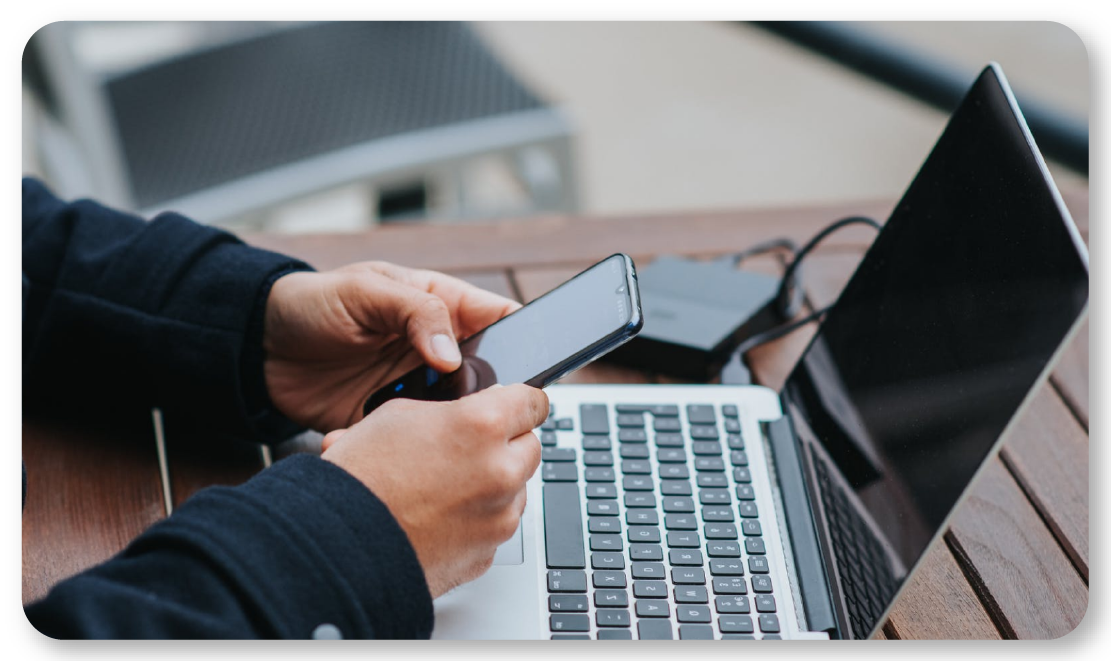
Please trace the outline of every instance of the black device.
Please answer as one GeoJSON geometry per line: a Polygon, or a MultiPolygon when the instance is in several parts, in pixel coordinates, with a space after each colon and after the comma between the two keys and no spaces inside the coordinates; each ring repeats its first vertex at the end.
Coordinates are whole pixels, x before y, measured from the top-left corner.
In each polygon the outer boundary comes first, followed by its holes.
{"type": "Polygon", "coordinates": [[[737,345],[746,338],[769,329],[784,321],[773,305],[781,279],[759,273],[736,269],[733,258],[704,262],[671,256],[661,256],[640,271],[640,289],[645,320],[644,330],[633,340],[608,356],[606,361],[705,382],[716,375],[737,345]]]}
{"type": "Polygon", "coordinates": [[[460,342],[462,366],[453,372],[444,375],[429,366],[421,366],[382,388],[369,398],[364,406],[364,415],[391,399],[452,400],[496,384],[522,383],[542,388],[589,363],[633,338],[641,329],[643,321],[635,266],[630,257],[619,253],[606,258],[520,309],[460,342]]]}

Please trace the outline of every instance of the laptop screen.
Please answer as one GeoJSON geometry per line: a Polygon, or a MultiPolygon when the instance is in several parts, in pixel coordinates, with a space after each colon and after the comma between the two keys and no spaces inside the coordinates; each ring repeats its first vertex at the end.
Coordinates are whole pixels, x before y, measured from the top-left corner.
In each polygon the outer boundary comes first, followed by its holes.
{"type": "MultiPolygon", "coordinates": [[[[800,434],[817,438],[863,504],[894,556],[895,590],[926,549],[1088,303],[1087,255],[1065,210],[1060,206],[997,69],[989,66],[978,79],[838,300],[786,385],[785,396],[800,434]]],[[[888,603],[864,611],[852,628],[870,631],[888,603]]],[[[894,590],[882,590],[888,602],[894,590]]]]}

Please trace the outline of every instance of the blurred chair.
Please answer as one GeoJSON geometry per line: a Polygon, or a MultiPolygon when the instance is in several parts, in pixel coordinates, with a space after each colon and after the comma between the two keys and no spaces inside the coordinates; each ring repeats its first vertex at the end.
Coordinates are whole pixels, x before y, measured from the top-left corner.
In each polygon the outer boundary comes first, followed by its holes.
{"type": "Polygon", "coordinates": [[[56,23],[41,29],[32,40],[31,77],[53,118],[38,135],[39,157],[62,195],[92,194],[108,203],[146,215],[171,208],[204,222],[265,228],[268,212],[281,204],[351,184],[365,184],[382,203],[395,190],[420,204],[430,184],[452,200],[453,217],[489,214],[489,209],[473,208],[466,190],[465,168],[481,156],[503,159],[525,192],[529,209],[513,209],[513,213],[575,211],[577,204],[570,123],[511,74],[465,24],[440,22],[280,24],[237,37],[224,31],[220,40],[138,67],[100,73],[84,66],[74,49],[73,33],[82,24],[56,23]]]}

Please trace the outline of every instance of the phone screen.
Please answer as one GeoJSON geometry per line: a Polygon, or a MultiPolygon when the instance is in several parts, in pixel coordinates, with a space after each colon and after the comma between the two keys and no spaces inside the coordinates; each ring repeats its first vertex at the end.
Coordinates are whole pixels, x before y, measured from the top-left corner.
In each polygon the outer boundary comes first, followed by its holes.
{"type": "Polygon", "coordinates": [[[428,366],[422,366],[383,388],[366,403],[366,413],[386,400],[398,397],[427,400],[455,399],[495,384],[527,383],[539,388],[630,338],[639,330],[641,319],[631,260],[618,253],[598,263],[529,304],[461,342],[462,366],[450,374],[441,374],[428,366]]]}

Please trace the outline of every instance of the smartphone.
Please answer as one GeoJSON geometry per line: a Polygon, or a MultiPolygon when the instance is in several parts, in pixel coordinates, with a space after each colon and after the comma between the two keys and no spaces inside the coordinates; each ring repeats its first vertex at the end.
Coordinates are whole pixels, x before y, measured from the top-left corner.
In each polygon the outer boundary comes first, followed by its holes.
{"type": "Polygon", "coordinates": [[[539,388],[543,388],[629,341],[642,329],[643,320],[634,263],[628,256],[619,253],[604,259],[525,306],[460,342],[461,368],[444,375],[427,366],[421,366],[378,390],[364,404],[364,414],[368,414],[383,403],[395,398],[426,400],[453,400],[496,384],[524,383],[539,388]]]}

